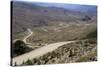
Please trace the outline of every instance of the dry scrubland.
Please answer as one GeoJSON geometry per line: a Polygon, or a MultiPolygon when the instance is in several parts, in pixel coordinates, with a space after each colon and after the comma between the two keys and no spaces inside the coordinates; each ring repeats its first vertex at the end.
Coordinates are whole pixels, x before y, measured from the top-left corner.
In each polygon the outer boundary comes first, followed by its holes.
{"type": "MultiPolygon", "coordinates": [[[[34,44],[41,45],[43,43],[44,44],[48,43],[46,44],[51,43],[63,41],[78,40],[82,39],[86,39],[87,35],[92,32],[95,32],[96,30],[96,24],[94,23],[87,24],[83,24],[79,23],[80,24],[73,24],[75,23],[69,24],[65,23],[63,24],[62,22],[60,23],[55,22],[56,25],[49,26],[37,27],[33,27],[33,29],[31,29],[34,33],[32,36],[27,39],[27,42],[33,43],[32,44],[34,47],[34,44]],[[62,24],[64,25],[59,25],[62,24]]],[[[23,39],[28,33],[27,32],[27,30],[25,31],[27,34],[20,33],[19,33],[15,35],[17,38],[18,39],[22,39],[23,41],[23,39]],[[24,35],[25,36],[20,36],[20,35],[24,35]]]]}
{"type": "Polygon", "coordinates": [[[74,43],[66,44],[62,46],[51,52],[47,52],[49,53],[43,55],[43,56],[38,57],[31,60],[27,60],[27,61],[22,63],[22,65],[31,65],[35,64],[33,65],[47,64],[52,64],[65,63],[80,62],[81,62],[96,61],[97,59],[96,47],[97,45],[96,44],[96,40],[94,39],[85,39],[87,40],[82,40],[74,43]]]}
{"type": "MultiPolygon", "coordinates": [[[[31,44],[25,44],[25,42],[23,46],[16,44],[18,45],[13,47],[14,50],[16,50],[12,53],[15,54],[11,57],[16,57],[24,54],[25,53],[29,52],[33,50],[35,50],[44,46],[48,44],[57,42],[70,41],[79,40],[78,42],[72,43],[66,45],[66,44],[58,48],[52,52],[47,53],[42,56],[34,58],[35,59],[27,60],[25,63],[23,60],[22,66],[25,65],[32,65],[49,64],[55,64],[64,63],[79,62],[96,61],[97,59],[97,46],[96,48],[97,44],[96,40],[97,34],[96,23],[82,24],[78,23],[80,24],[73,24],[75,23],[70,24],[62,23],[63,22],[59,23],[58,25],[58,23],[54,25],[39,27],[33,27],[32,32],[34,32],[34,34],[30,36],[30,37],[25,40],[31,44]],[[37,46],[39,47],[36,47],[37,46]]],[[[24,33],[22,32],[16,34],[15,37],[18,39],[23,40],[25,36],[27,36],[29,34],[26,29],[26,31],[24,33]]],[[[17,65],[16,63],[13,65],[17,65]]]]}
{"type": "MultiPolygon", "coordinates": [[[[23,61],[24,62],[20,65],[32,65],[49,64],[55,64],[64,63],[79,62],[96,61],[97,59],[97,46],[96,48],[97,44],[96,40],[97,34],[96,23],[92,23],[86,24],[87,23],[81,24],[82,23],[75,24],[77,23],[73,24],[75,23],[70,24],[62,23],[63,22],[59,23],[58,25],[58,23],[54,25],[39,27],[33,27],[32,32],[33,32],[35,33],[30,36],[25,40],[31,44],[25,44],[25,42],[23,46],[22,46],[18,44],[15,45],[18,45],[13,47],[14,50],[16,50],[12,53],[15,54],[11,57],[16,57],[24,54],[25,53],[29,52],[33,50],[35,50],[51,43],[62,42],[66,41],[70,41],[79,40],[79,41],[74,43],[66,44],[58,48],[52,52],[47,53],[42,56],[38,57],[35,58],[30,60],[30,59],[25,62],[23,61]],[[39,47],[36,47],[37,46],[39,47]]],[[[27,36],[29,34],[27,30],[24,33],[22,32],[16,34],[15,37],[18,39],[23,40],[25,36],[27,36]]],[[[15,62],[14,65],[17,65],[15,62]]]]}
{"type": "MultiPolygon", "coordinates": [[[[71,38],[70,39],[71,41],[77,40],[77,42],[74,43],[70,43],[70,44],[65,44],[66,45],[60,46],[60,47],[53,51],[55,51],[49,52],[43,55],[44,56],[36,57],[36,58],[30,60],[29,59],[26,62],[23,61],[23,63],[21,65],[59,64],[58,63],[71,63],[71,62],[87,62],[87,61],[96,61],[97,60],[97,40],[96,40],[96,36],[97,36],[97,30],[96,30],[96,26],[95,25],[90,25],[90,28],[89,25],[88,26],[85,26],[85,28],[83,27],[83,28],[81,28],[82,26],[78,28],[76,27],[76,29],[78,33],[77,33],[77,36],[75,36],[74,32],[72,32],[72,31],[76,31],[74,30],[75,29],[75,27],[74,28],[72,27],[72,28],[70,28],[68,27],[70,30],[69,31],[71,31],[70,34],[68,35],[68,33],[66,33],[66,35],[63,35],[63,36],[66,36],[60,39],[58,39],[59,37],[58,38],[55,38],[55,40],[52,40],[53,35],[55,36],[55,34],[57,35],[58,34],[62,36],[61,34],[62,32],[56,32],[55,30],[54,33],[52,33],[52,36],[48,34],[45,34],[43,35],[43,33],[47,33],[48,32],[42,31],[42,33],[40,33],[40,31],[39,31],[39,34],[37,34],[38,36],[37,36],[37,39],[35,40],[36,35],[34,34],[32,37],[30,37],[26,40],[32,44],[27,44],[27,45],[31,45],[33,47],[33,50],[37,49],[50,43],[55,43],[56,42],[62,41],[63,42],[63,41],[69,41],[69,38],[68,39],[69,35],[73,35],[73,37],[72,40],[71,40],[71,38]],[[78,38],[77,39],[73,39],[74,37],[82,37],[78,39],[78,38]],[[39,39],[39,37],[43,38],[44,41],[41,40],[41,39],[39,39]],[[43,38],[43,36],[47,36],[46,38],[48,38],[48,39],[45,39],[45,37],[43,38]],[[35,48],[36,45],[39,46],[38,48],[35,48]],[[81,33],[83,34],[80,34],[80,31],[82,31],[81,33]],[[32,39],[31,38],[34,38],[34,40],[32,39]],[[43,36],[41,36],[42,34],[43,36]],[[30,38],[31,40],[29,40],[30,38]],[[85,30],[83,31],[83,30],[85,30]],[[50,39],[48,40],[48,39],[50,39]],[[93,26],[94,26],[94,27],[93,26]],[[56,32],[56,33],[55,32],[56,32]],[[84,34],[84,35],[83,35],[84,34]],[[40,36],[39,36],[40,35],[40,36]],[[38,40],[37,39],[38,39],[38,40]],[[45,40],[44,39],[45,39],[45,40]],[[32,40],[33,40],[33,41],[32,40]],[[34,41],[35,41],[35,42],[34,41]],[[34,49],[35,48],[35,49],[34,49]]],[[[66,32],[66,31],[60,30],[64,32],[66,32]]],[[[34,30],[34,33],[35,33],[35,30],[34,30]]],[[[17,64],[15,63],[16,66],[17,64]]],[[[61,29],[63,29],[62,27],[61,29]]],[[[37,29],[36,31],[38,31],[37,29]]],[[[65,30],[65,28],[64,29],[65,30]]],[[[66,29],[68,29],[66,28],[66,29]]],[[[36,32],[36,33],[38,33],[36,32]]],[[[22,52],[20,51],[20,52],[22,52]]],[[[24,50],[25,51],[25,50],[24,50]]]]}
{"type": "MultiPolygon", "coordinates": [[[[86,8],[88,7],[89,10],[85,12],[77,11],[79,12],[72,10],[68,10],[63,8],[51,7],[37,6],[39,5],[23,2],[13,2],[12,7],[13,7],[12,12],[13,13],[12,16],[13,20],[12,21],[12,40],[11,53],[12,51],[11,58],[13,59],[19,57],[19,56],[24,56],[24,54],[28,54],[29,52],[37,50],[45,46],[46,47],[47,45],[62,42],[75,41],[75,42],[64,44],[56,49],[50,52],[44,54],[33,59],[29,59],[26,61],[20,64],[21,65],[31,65],[50,64],[54,64],[65,63],[84,62],[93,61],[97,61],[97,26],[96,7],[91,6],[94,8],[93,12],[89,6],[86,7],[84,6],[86,8]],[[30,29],[33,34],[30,34],[27,29],[30,29]],[[30,35],[29,36],[29,37],[26,36],[30,35]],[[26,39],[24,38],[27,37],[26,39]],[[27,43],[24,42],[26,41],[27,43]]],[[[13,65],[18,65],[16,61],[13,65]]],[[[20,57],[22,58],[24,57],[20,57]]],[[[11,62],[13,63],[13,61],[11,62]]]]}

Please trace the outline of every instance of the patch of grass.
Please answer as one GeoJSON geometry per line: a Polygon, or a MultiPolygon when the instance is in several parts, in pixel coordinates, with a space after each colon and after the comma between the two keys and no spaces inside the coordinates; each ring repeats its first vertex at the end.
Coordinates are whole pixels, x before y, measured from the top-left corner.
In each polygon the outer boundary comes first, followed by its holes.
{"type": "Polygon", "coordinates": [[[81,56],[76,62],[84,62],[93,61],[97,61],[97,57],[96,59],[97,53],[96,52],[93,52],[89,53],[86,55],[81,56]]]}
{"type": "MultiPolygon", "coordinates": [[[[53,28],[53,26],[48,26],[47,29],[48,31],[47,32],[42,30],[41,28],[38,28],[32,31],[36,34],[32,36],[29,41],[34,42],[32,43],[37,43],[35,42],[40,43],[52,43],[62,41],[76,40],[83,39],[87,39],[85,37],[89,35],[89,33],[95,29],[95,26],[91,25],[87,26],[83,25],[83,26],[72,25],[68,27],[63,27],[65,28],[61,27],[59,32],[55,31],[53,28]]],[[[59,26],[56,26],[56,28],[59,28],[59,26]]],[[[88,36],[87,38],[89,38],[88,36]]]]}
{"type": "Polygon", "coordinates": [[[13,40],[16,39],[22,39],[28,34],[27,31],[23,31],[25,32],[20,32],[13,34],[12,35],[13,40]]]}
{"type": "Polygon", "coordinates": [[[93,30],[92,32],[88,33],[89,34],[85,37],[87,38],[97,38],[97,29],[93,30]]]}

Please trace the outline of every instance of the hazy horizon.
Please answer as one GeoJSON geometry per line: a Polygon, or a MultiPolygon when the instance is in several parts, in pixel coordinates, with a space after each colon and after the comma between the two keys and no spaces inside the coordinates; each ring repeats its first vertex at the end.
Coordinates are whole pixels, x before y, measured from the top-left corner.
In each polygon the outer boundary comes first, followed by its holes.
{"type": "Polygon", "coordinates": [[[22,3],[20,2],[25,3],[33,4],[34,6],[34,4],[38,6],[49,7],[54,7],[67,9],[74,10],[78,11],[76,10],[78,10],[82,12],[86,12],[86,11],[90,10],[96,12],[96,10],[97,6],[95,5],[88,5],[76,4],[62,3],[53,3],[39,2],[35,2],[22,0],[12,0],[12,2],[18,2],[22,3]],[[92,9],[93,10],[91,10],[91,9],[92,9]]]}

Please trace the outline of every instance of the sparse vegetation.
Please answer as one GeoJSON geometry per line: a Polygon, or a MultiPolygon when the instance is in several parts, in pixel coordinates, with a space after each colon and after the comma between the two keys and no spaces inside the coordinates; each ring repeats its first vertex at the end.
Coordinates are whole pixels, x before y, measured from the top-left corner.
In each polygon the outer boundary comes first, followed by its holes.
{"type": "Polygon", "coordinates": [[[96,52],[92,52],[90,53],[89,53],[86,55],[81,56],[76,62],[86,62],[93,61],[97,61],[97,56],[96,58],[97,54],[96,52]]]}
{"type": "Polygon", "coordinates": [[[97,36],[97,29],[94,30],[87,35],[86,38],[96,38],[97,36]]]}
{"type": "MultiPolygon", "coordinates": [[[[57,28],[61,28],[59,29],[60,31],[59,32],[55,31],[54,32],[55,27],[53,30],[52,28],[54,27],[51,26],[47,27],[48,32],[46,32],[42,30],[41,31],[41,27],[35,30],[34,28],[33,30],[34,34],[30,39],[29,37],[29,42],[34,43],[51,43],[63,41],[78,40],[83,39],[87,39],[90,35],[91,37],[90,32],[95,31],[93,29],[95,28],[95,24],[94,26],[92,25],[87,26],[80,24],[83,26],[72,25],[74,26],[70,25],[69,27],[64,27],[64,29],[62,25],[62,27],[56,26],[56,28],[57,28]]],[[[95,32],[94,35],[96,35],[95,32]]]]}
{"type": "MultiPolygon", "coordinates": [[[[23,54],[28,52],[34,50],[33,52],[37,49],[44,46],[48,46],[48,44],[55,43],[71,41],[75,41],[68,44],[65,44],[52,51],[45,54],[39,55],[36,53],[38,56],[34,57],[36,58],[30,59],[29,56],[26,62],[26,60],[24,61],[22,60],[23,63],[20,65],[32,65],[49,64],[68,63],[75,62],[94,61],[98,60],[97,59],[97,28],[96,6],[92,6],[92,10],[90,6],[87,6],[83,8],[81,8],[77,11],[73,10],[70,10],[66,8],[53,7],[49,7],[41,6],[36,3],[19,2],[15,1],[17,2],[11,2],[12,4],[12,19],[13,17],[12,24],[12,40],[18,39],[18,40],[12,43],[11,51],[12,53],[11,57],[15,59],[15,57],[19,56],[23,54]],[[31,35],[29,34],[31,33],[27,32],[27,28],[29,31],[29,29],[33,32],[31,35]],[[88,10],[84,9],[85,8],[88,8],[88,10]],[[31,36],[27,36],[29,37],[26,36],[29,35],[31,36]],[[80,10],[82,9],[83,11],[80,10]],[[25,40],[25,44],[24,42],[25,40]]],[[[17,62],[14,62],[15,66],[17,65],[17,62]]],[[[79,6],[82,7],[84,6],[82,5],[79,6]]],[[[32,56],[33,58],[33,53],[32,56]]]]}
{"type": "MultiPolygon", "coordinates": [[[[76,62],[81,61],[79,62],[87,61],[91,60],[89,61],[96,61],[97,60],[96,55],[97,57],[96,53],[96,49],[94,50],[93,50],[95,46],[96,48],[96,44],[94,40],[94,43],[91,43],[91,39],[87,40],[89,39],[85,40],[82,40],[75,43],[71,43],[66,45],[66,44],[60,47],[52,52],[50,52],[42,56],[35,58],[32,60],[30,60],[31,64],[28,64],[28,65],[32,65],[35,64],[33,65],[47,64],[52,64],[57,63],[55,64],[59,63],[63,63],[76,62]],[[87,44],[88,44],[88,46],[84,46],[87,44]]],[[[29,62],[25,62],[24,65],[27,65],[27,64],[29,62]]]]}

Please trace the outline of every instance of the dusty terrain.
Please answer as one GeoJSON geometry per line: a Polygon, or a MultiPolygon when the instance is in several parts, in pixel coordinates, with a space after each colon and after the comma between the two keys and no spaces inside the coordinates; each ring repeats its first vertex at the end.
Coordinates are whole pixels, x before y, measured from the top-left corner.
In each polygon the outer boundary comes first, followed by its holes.
{"type": "Polygon", "coordinates": [[[50,64],[69,63],[80,62],[97,61],[97,21],[96,6],[78,5],[78,11],[76,10],[71,10],[64,7],[55,7],[57,6],[52,7],[42,6],[41,4],[37,3],[20,2],[15,1],[17,2],[12,2],[12,42],[12,48],[11,46],[12,52],[11,57],[12,61],[12,65],[31,65],[50,64]]]}

